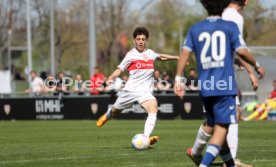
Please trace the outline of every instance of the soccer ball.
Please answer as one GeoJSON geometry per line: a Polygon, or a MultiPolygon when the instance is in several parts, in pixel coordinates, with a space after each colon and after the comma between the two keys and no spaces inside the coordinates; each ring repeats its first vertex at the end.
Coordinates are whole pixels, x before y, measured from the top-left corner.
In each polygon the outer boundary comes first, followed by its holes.
{"type": "Polygon", "coordinates": [[[148,148],[150,144],[150,142],[149,137],[143,134],[136,134],[132,139],[132,145],[135,149],[140,150],[144,150],[148,148]]]}

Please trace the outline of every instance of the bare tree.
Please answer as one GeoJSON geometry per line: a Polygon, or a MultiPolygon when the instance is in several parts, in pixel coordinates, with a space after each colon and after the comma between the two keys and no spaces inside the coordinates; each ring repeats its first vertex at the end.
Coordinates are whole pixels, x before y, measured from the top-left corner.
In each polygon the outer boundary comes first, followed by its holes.
{"type": "Polygon", "coordinates": [[[2,55],[3,52],[8,46],[8,38],[10,38],[11,44],[18,43],[23,40],[21,40],[19,39],[15,41],[12,41],[12,36],[16,36],[17,32],[19,32],[22,28],[22,24],[21,26],[20,21],[21,12],[20,10],[24,3],[21,1],[7,0],[4,0],[0,1],[0,56],[1,54],[0,61],[3,63],[0,63],[1,64],[3,64],[4,59],[4,55],[2,55]]]}
{"type": "Polygon", "coordinates": [[[56,36],[56,48],[57,66],[60,70],[64,70],[66,68],[76,69],[78,65],[87,64],[87,68],[88,66],[87,61],[88,49],[82,49],[87,47],[88,39],[88,35],[87,27],[88,29],[87,18],[88,13],[86,9],[87,2],[83,0],[79,1],[69,1],[64,9],[64,4],[56,8],[56,19],[57,19],[55,32],[56,36]]]}
{"type": "Polygon", "coordinates": [[[103,1],[98,1],[96,6],[100,6],[97,9],[97,18],[96,22],[97,26],[97,42],[99,51],[99,55],[98,60],[100,63],[98,64],[103,64],[107,62],[107,61],[111,61],[113,63],[110,63],[110,68],[114,68],[115,64],[119,63],[118,62],[118,59],[123,57],[122,56],[125,54],[121,52],[122,49],[119,41],[120,37],[123,33],[128,31],[127,22],[127,16],[128,12],[127,10],[129,5],[129,1],[125,0],[107,0],[103,1]]]}
{"type": "Polygon", "coordinates": [[[260,45],[271,45],[276,43],[276,39],[274,37],[276,33],[276,30],[273,28],[271,28],[276,26],[276,17],[274,9],[276,8],[276,6],[271,6],[270,8],[264,7],[262,1],[260,0],[254,0],[250,1],[249,6],[244,10],[245,20],[245,29],[246,40],[247,40],[249,44],[260,45]]]}

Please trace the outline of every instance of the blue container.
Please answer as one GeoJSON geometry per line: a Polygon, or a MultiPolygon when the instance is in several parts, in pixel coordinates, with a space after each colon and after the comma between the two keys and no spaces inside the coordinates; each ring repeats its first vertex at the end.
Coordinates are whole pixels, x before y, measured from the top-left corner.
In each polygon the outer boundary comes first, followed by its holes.
{"type": "Polygon", "coordinates": [[[268,113],[268,120],[271,121],[276,121],[276,110],[274,110],[268,113]]]}

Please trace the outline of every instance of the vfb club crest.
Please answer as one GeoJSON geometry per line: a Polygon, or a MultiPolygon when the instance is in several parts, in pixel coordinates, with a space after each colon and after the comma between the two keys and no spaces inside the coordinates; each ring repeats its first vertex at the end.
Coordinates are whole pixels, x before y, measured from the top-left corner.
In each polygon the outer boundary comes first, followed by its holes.
{"type": "Polygon", "coordinates": [[[9,104],[5,104],[4,107],[4,111],[6,115],[9,115],[11,111],[11,106],[9,104]]]}
{"type": "Polygon", "coordinates": [[[90,107],[91,107],[91,112],[94,114],[96,114],[98,110],[98,104],[96,103],[92,103],[90,107]]]}
{"type": "Polygon", "coordinates": [[[143,58],[145,62],[148,62],[149,61],[149,57],[145,54],[143,54],[143,58]]]}
{"type": "Polygon", "coordinates": [[[192,108],[192,103],[190,102],[185,102],[184,105],[184,109],[187,114],[189,114],[192,108]]]}

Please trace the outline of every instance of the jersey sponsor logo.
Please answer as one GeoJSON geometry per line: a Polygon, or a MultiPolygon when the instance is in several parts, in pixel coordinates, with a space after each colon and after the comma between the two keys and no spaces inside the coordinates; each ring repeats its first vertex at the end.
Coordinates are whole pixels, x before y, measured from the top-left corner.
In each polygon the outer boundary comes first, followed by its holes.
{"type": "Polygon", "coordinates": [[[154,69],[154,60],[152,59],[150,59],[146,61],[144,60],[138,60],[132,61],[129,67],[128,66],[128,71],[143,69],[154,69]]]}
{"type": "Polygon", "coordinates": [[[234,110],[235,108],[235,106],[233,105],[229,107],[230,110],[234,110]]]}
{"type": "Polygon", "coordinates": [[[205,69],[215,68],[224,67],[224,62],[222,61],[218,61],[216,62],[210,62],[202,64],[202,68],[205,69]]]}

